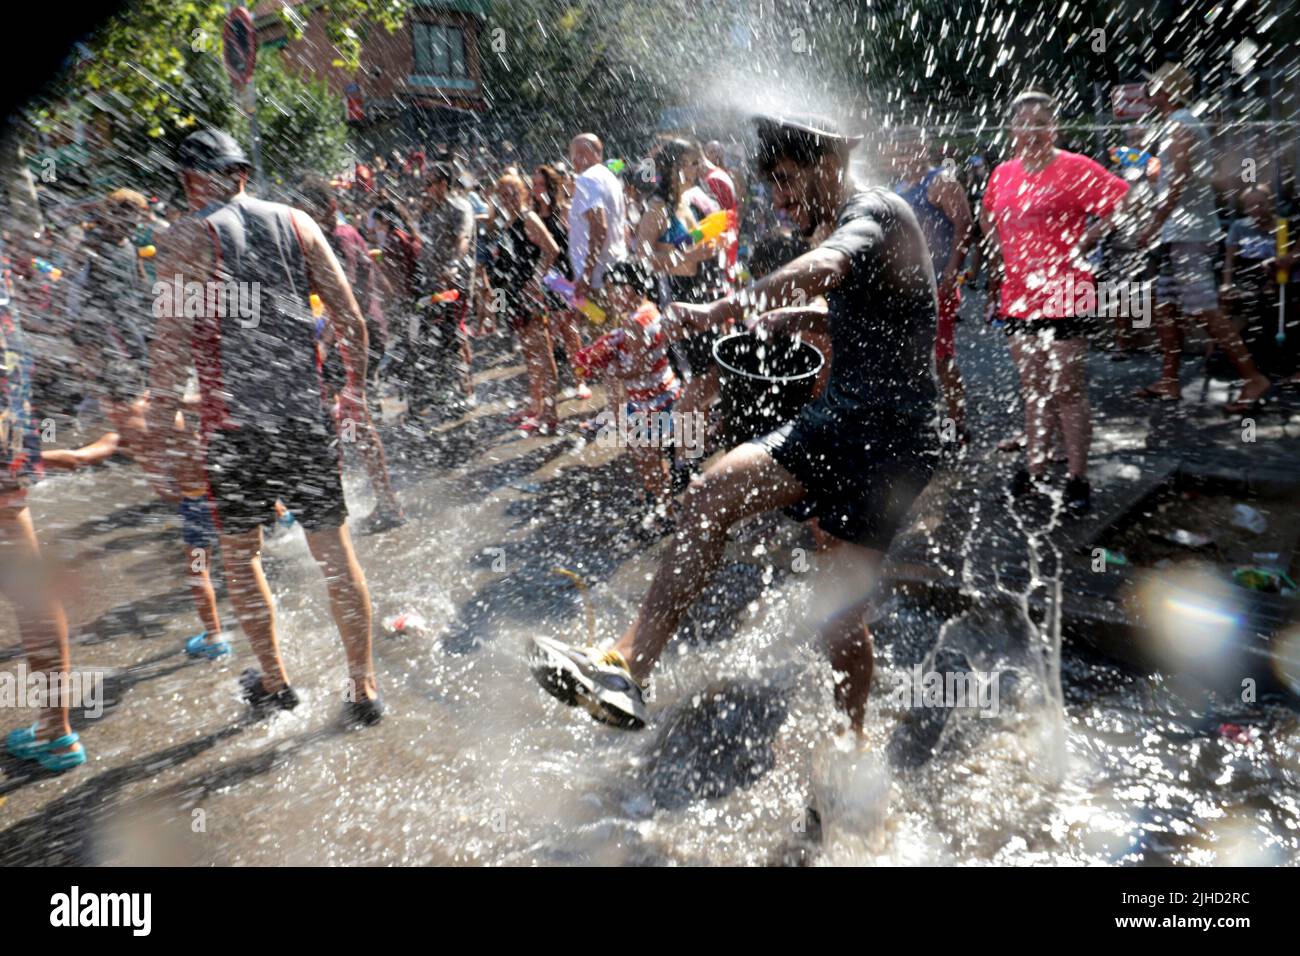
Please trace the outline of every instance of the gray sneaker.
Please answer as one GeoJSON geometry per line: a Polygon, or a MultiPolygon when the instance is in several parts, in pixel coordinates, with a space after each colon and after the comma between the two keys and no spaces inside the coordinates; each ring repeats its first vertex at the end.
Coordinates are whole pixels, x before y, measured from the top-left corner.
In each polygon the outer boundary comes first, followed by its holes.
{"type": "Polygon", "coordinates": [[[627,729],[642,729],[647,721],[643,689],[632,676],[621,656],[615,650],[592,647],[577,648],[560,641],[543,637],[534,637],[529,648],[530,665],[534,676],[547,692],[569,706],[583,706],[596,720],[627,729]]]}

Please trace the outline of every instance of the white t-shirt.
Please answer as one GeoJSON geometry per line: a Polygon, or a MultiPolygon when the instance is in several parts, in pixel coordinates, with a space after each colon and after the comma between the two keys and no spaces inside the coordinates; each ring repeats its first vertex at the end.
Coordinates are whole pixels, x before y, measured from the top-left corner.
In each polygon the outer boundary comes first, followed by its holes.
{"type": "Polygon", "coordinates": [[[614,261],[627,257],[625,230],[625,208],[622,184],[618,178],[601,163],[595,163],[576,178],[574,195],[569,214],[569,254],[575,277],[582,277],[588,254],[589,230],[586,213],[598,206],[603,207],[606,225],[606,233],[603,247],[597,255],[597,261],[592,273],[592,286],[598,289],[601,285],[606,268],[614,261]]]}

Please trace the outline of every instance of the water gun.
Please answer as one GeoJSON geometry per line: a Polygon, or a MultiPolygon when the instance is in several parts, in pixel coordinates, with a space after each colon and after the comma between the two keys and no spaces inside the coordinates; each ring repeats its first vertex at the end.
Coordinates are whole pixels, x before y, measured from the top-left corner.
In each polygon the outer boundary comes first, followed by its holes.
{"type": "Polygon", "coordinates": [[[137,247],[137,254],[140,258],[149,259],[156,257],[156,246],[152,244],[137,247]]]}
{"type": "Polygon", "coordinates": [[[1285,572],[1277,569],[1246,566],[1235,568],[1232,575],[1234,583],[1243,588],[1270,593],[1276,593],[1297,590],[1297,585],[1285,572]]]}
{"type": "Polygon", "coordinates": [[[680,233],[674,232],[670,233],[669,241],[678,246],[715,239],[728,231],[735,231],[737,227],[735,212],[730,210],[723,210],[711,214],[702,219],[695,229],[689,230],[682,229],[680,233]]]}
{"type": "Polygon", "coordinates": [[[1151,154],[1145,150],[1141,150],[1137,148],[1128,146],[1110,147],[1109,154],[1112,162],[1123,168],[1134,168],[1145,169],[1152,159],[1151,154]]]}
{"type": "Polygon", "coordinates": [[[51,282],[58,282],[61,278],[63,271],[47,260],[38,257],[32,259],[32,265],[38,272],[49,276],[51,282]]]}
{"type": "Polygon", "coordinates": [[[617,175],[623,172],[626,167],[626,164],[624,160],[620,158],[615,158],[606,161],[605,165],[611,172],[617,175]]]}
{"type": "MultiPolygon", "coordinates": [[[[1276,254],[1279,258],[1286,255],[1289,250],[1288,223],[1287,218],[1279,217],[1277,221],[1276,234],[1276,254]]],[[[1289,269],[1283,268],[1277,268],[1276,278],[1279,285],[1286,284],[1289,280],[1289,269]]]]}
{"type": "Polygon", "coordinates": [[[575,286],[573,282],[552,269],[543,278],[543,283],[546,288],[560,296],[570,306],[583,314],[596,325],[602,325],[606,320],[606,314],[599,306],[585,300],[577,301],[574,292],[575,286]]]}
{"type": "Polygon", "coordinates": [[[460,296],[459,290],[454,289],[449,289],[424,296],[418,299],[416,304],[420,307],[425,308],[438,304],[458,301],[460,296]]]}
{"type": "Polygon", "coordinates": [[[369,255],[372,260],[376,262],[382,260],[383,256],[382,249],[378,248],[369,249],[369,255]]]}
{"type": "Polygon", "coordinates": [[[589,345],[578,350],[573,357],[574,366],[585,374],[603,368],[611,362],[617,353],[620,337],[617,331],[602,336],[589,345]]]}
{"type": "Polygon", "coordinates": [[[324,309],[323,302],[317,293],[312,292],[309,296],[309,300],[312,314],[314,318],[319,318],[323,315],[324,309]]]}

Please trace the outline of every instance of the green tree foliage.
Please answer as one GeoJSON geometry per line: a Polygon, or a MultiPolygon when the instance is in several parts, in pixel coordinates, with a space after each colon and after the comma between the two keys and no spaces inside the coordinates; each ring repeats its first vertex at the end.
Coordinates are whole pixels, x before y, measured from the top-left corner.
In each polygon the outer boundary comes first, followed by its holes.
{"type": "MultiPolygon", "coordinates": [[[[64,71],[29,112],[35,130],[67,140],[73,120],[80,120],[100,138],[90,156],[70,171],[72,183],[95,188],[127,181],[165,190],[171,177],[166,161],[179,139],[201,124],[240,130],[245,143],[247,127],[222,64],[222,33],[228,9],[221,0],[135,0],[78,46],[64,71]]],[[[332,168],[341,163],[346,136],[342,103],[321,82],[295,77],[283,69],[276,50],[261,49],[258,57],[259,121],[263,128],[267,177],[280,180],[305,167],[332,168]]],[[[412,0],[318,0],[280,12],[291,39],[301,38],[308,17],[324,17],[326,32],[337,52],[336,63],[346,68],[357,68],[362,38],[368,29],[397,29],[409,10],[412,0]]]]}
{"type": "MultiPolygon", "coordinates": [[[[254,78],[257,89],[257,115],[261,137],[262,162],[269,186],[294,181],[306,172],[336,172],[346,166],[349,154],[343,99],[331,90],[326,80],[308,78],[285,68],[280,52],[274,48],[260,51],[254,78]]],[[[247,118],[240,112],[231,124],[233,134],[243,143],[251,142],[251,129],[247,118]]]]}

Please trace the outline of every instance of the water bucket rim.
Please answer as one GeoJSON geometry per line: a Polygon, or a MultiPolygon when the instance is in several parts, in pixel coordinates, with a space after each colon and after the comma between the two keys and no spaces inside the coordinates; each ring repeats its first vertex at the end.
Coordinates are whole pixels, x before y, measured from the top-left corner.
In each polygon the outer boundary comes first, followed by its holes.
{"type": "Polygon", "coordinates": [[[726,342],[739,338],[749,337],[756,338],[752,332],[745,331],[727,334],[715,340],[712,350],[714,361],[728,373],[756,381],[771,383],[783,383],[803,380],[818,375],[824,365],[825,357],[819,348],[803,339],[798,339],[798,345],[812,350],[817,355],[817,362],[813,370],[795,375],[785,376],[765,376],[752,373],[737,368],[724,361],[719,354],[720,347],[726,342]]]}

